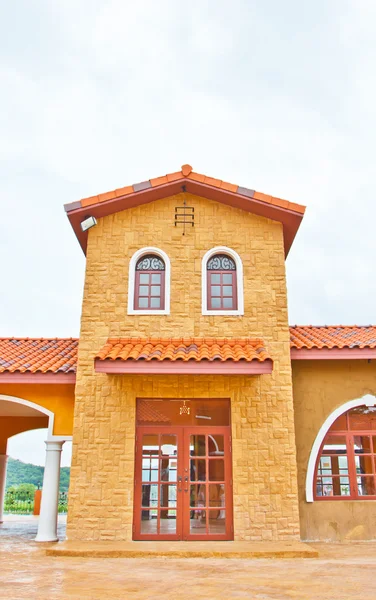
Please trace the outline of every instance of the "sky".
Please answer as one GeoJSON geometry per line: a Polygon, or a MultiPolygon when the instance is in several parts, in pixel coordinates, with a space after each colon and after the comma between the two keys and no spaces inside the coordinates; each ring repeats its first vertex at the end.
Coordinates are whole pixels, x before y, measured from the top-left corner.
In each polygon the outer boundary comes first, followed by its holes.
{"type": "MultiPolygon", "coordinates": [[[[191,0],[190,4],[172,0],[132,2],[128,0],[18,0],[0,3],[0,245],[2,257],[2,292],[0,298],[0,336],[78,336],[85,261],[63,209],[63,204],[177,170],[186,162],[196,171],[308,206],[307,211],[286,263],[290,324],[368,324],[376,322],[374,311],[376,280],[373,276],[376,248],[374,187],[376,123],[374,104],[376,89],[376,3],[372,0],[284,0],[191,0]]],[[[11,439],[9,453],[24,460],[29,457],[32,443],[34,462],[44,463],[43,433],[33,432],[11,439]]]]}

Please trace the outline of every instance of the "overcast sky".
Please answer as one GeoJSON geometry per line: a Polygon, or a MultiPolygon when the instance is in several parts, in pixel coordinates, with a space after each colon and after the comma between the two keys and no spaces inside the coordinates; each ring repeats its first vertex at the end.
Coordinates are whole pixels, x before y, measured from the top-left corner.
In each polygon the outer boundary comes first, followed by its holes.
{"type": "MultiPolygon", "coordinates": [[[[107,0],[3,0],[0,4],[0,174],[2,286],[0,301],[0,330],[2,336],[78,336],[85,261],[63,209],[63,204],[174,171],[188,161],[195,171],[307,205],[306,215],[287,261],[290,324],[368,324],[376,321],[374,314],[376,290],[374,267],[376,245],[374,184],[376,129],[375,110],[376,76],[376,2],[372,0],[230,0],[152,1],[107,0]]],[[[27,435],[34,436],[35,462],[43,462],[42,433],[25,434],[9,443],[10,453],[25,460],[31,457],[27,435]]]]}

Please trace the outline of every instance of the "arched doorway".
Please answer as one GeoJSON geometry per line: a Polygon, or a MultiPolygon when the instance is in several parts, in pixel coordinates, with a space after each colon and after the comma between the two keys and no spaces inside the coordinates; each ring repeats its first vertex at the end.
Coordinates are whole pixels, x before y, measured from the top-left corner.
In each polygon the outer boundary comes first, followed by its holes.
{"type": "Polygon", "coordinates": [[[0,523],[3,519],[2,516],[5,492],[7,462],[8,457],[7,453],[8,439],[13,436],[23,432],[36,429],[47,428],[46,451],[46,457],[43,484],[42,501],[36,541],[57,541],[57,519],[61,453],[63,444],[71,436],[57,436],[53,434],[55,414],[45,407],[25,399],[13,396],[0,395],[0,523]]]}

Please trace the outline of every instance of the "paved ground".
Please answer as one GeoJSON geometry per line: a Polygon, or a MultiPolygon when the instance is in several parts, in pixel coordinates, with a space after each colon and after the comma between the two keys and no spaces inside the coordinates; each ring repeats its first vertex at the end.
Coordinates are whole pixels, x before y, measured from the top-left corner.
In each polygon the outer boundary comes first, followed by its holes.
{"type": "MultiPolygon", "coordinates": [[[[159,600],[202,599],[233,599],[245,598],[249,600],[290,599],[308,600],[327,599],[345,600],[358,599],[376,600],[375,574],[376,570],[376,543],[327,544],[313,544],[320,551],[320,559],[255,559],[251,560],[227,559],[173,559],[169,558],[137,559],[95,559],[46,557],[44,552],[45,546],[31,541],[35,537],[37,521],[31,517],[6,521],[0,528],[0,598],[15,600],[104,600],[152,599],[159,600]]],[[[59,529],[60,538],[64,537],[65,524],[62,519],[59,529]]]]}

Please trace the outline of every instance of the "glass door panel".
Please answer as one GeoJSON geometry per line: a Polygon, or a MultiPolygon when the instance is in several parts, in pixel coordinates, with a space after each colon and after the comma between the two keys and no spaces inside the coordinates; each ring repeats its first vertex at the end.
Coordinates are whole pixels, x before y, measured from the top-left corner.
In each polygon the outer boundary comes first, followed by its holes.
{"type": "Polygon", "coordinates": [[[230,427],[187,428],[158,427],[158,431],[145,427],[137,427],[135,478],[134,519],[134,539],[167,540],[216,540],[233,539],[232,522],[231,455],[230,427]]]}
{"type": "Polygon", "coordinates": [[[139,427],[137,432],[135,478],[134,539],[178,539],[179,532],[177,526],[179,498],[178,485],[181,493],[181,478],[178,482],[178,462],[179,442],[182,432],[166,431],[151,432],[139,427]]]}
{"type": "Polygon", "coordinates": [[[183,501],[184,505],[189,505],[189,510],[185,509],[183,517],[183,539],[233,539],[231,501],[232,497],[231,480],[231,457],[230,434],[229,428],[221,428],[207,428],[207,431],[185,428],[184,434],[184,474],[188,473],[189,481],[189,489],[184,488],[183,501]]]}

